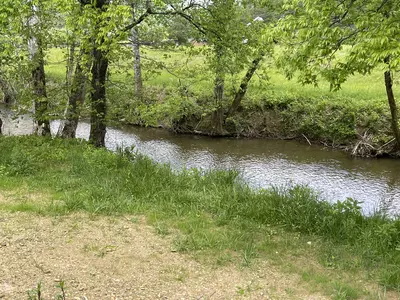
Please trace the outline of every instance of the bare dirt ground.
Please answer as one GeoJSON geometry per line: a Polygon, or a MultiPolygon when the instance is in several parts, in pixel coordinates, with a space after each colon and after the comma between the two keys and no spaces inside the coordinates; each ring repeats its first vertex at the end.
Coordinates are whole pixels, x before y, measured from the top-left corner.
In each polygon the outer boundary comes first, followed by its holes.
{"type": "Polygon", "coordinates": [[[240,268],[236,266],[217,267],[197,262],[188,255],[171,251],[171,241],[156,234],[154,228],[147,225],[144,219],[138,218],[134,221],[126,217],[101,217],[91,218],[86,214],[77,214],[61,217],[44,217],[29,213],[16,213],[0,212],[0,299],[27,299],[27,291],[35,288],[41,281],[43,299],[53,299],[59,291],[56,286],[60,280],[65,281],[66,299],[238,299],[242,298],[253,299],[327,299],[323,296],[309,293],[297,276],[282,273],[265,261],[250,268],[240,268]]]}

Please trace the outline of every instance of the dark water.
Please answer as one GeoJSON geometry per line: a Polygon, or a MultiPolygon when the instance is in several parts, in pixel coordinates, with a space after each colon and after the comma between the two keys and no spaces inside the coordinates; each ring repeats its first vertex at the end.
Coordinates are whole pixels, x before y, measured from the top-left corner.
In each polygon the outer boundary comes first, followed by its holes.
{"type": "MultiPolygon", "coordinates": [[[[187,135],[177,135],[161,129],[130,127],[125,127],[120,129],[108,128],[106,139],[106,146],[110,149],[115,150],[117,146],[128,146],[135,145],[135,149],[160,163],[169,163],[175,168],[198,168],[206,170],[217,168],[238,170],[245,181],[255,188],[264,188],[273,185],[279,186],[306,185],[319,192],[322,198],[331,201],[344,200],[348,197],[361,201],[364,213],[368,214],[378,209],[383,209],[392,215],[400,214],[400,160],[381,159],[377,160],[355,159],[344,153],[292,141],[284,141],[249,139],[212,138],[187,135]]],[[[27,115],[14,120],[0,106],[0,116],[3,120],[3,134],[32,134],[32,121],[27,115]]],[[[87,139],[89,134],[89,125],[83,122],[78,125],[77,136],[87,139]]],[[[59,122],[52,122],[52,132],[57,130],[59,122]]]]}

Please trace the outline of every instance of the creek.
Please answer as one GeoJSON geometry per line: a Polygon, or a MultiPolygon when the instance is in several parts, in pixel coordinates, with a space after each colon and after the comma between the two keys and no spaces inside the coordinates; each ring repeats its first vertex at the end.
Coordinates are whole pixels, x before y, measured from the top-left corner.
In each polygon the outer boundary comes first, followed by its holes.
{"type": "MultiPolygon", "coordinates": [[[[253,188],[267,188],[272,186],[283,187],[290,187],[296,185],[306,185],[320,194],[320,198],[333,202],[340,200],[342,201],[349,197],[362,202],[363,213],[368,215],[379,209],[385,211],[392,216],[400,214],[400,160],[386,159],[365,159],[351,158],[349,154],[315,145],[310,145],[293,141],[250,139],[218,138],[190,135],[178,135],[163,129],[147,128],[127,126],[119,128],[108,127],[106,138],[106,147],[111,150],[115,150],[119,147],[129,147],[133,145],[137,151],[160,163],[169,163],[174,169],[187,168],[196,168],[204,170],[217,169],[235,169],[239,171],[241,178],[253,188]]],[[[0,117],[3,121],[3,135],[16,135],[29,134],[33,132],[33,121],[28,115],[23,115],[16,118],[4,107],[0,106],[0,117]]],[[[77,137],[87,139],[89,135],[89,124],[81,121],[77,130],[77,137]]],[[[59,121],[53,121],[51,125],[53,133],[57,131],[59,121]]]]}

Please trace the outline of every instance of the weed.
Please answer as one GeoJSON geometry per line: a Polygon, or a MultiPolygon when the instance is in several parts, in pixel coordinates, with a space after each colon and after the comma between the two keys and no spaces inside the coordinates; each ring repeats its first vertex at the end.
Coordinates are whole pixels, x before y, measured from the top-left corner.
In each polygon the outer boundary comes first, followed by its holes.
{"type": "MultiPolygon", "coordinates": [[[[43,296],[42,295],[42,284],[40,281],[34,289],[28,291],[28,300],[44,300],[43,296]]],[[[55,295],[54,298],[54,299],[59,300],[66,300],[65,283],[63,280],[60,280],[56,286],[60,291],[59,294],[55,295]]]]}
{"type": "Polygon", "coordinates": [[[160,222],[156,222],[155,226],[154,224],[155,230],[158,235],[165,236],[169,235],[170,233],[168,226],[164,223],[160,222]]]}
{"type": "Polygon", "coordinates": [[[55,299],[58,300],[66,300],[65,287],[65,282],[62,280],[60,280],[57,285],[57,288],[61,289],[60,290],[60,294],[56,295],[55,299]]]}
{"type": "Polygon", "coordinates": [[[131,217],[130,219],[130,223],[131,222],[136,224],[139,223],[139,218],[137,217],[131,217]]]}
{"type": "Polygon", "coordinates": [[[28,300],[42,300],[42,293],[41,288],[42,290],[42,285],[40,281],[34,289],[28,291],[28,300]]]}
{"type": "Polygon", "coordinates": [[[97,245],[89,244],[85,244],[83,247],[83,251],[87,253],[93,253],[97,256],[101,258],[102,258],[107,254],[116,250],[116,246],[112,245],[99,246],[97,245]]]}
{"type": "Polygon", "coordinates": [[[245,266],[249,266],[253,260],[253,259],[257,257],[257,252],[253,243],[249,243],[243,251],[242,254],[242,264],[245,266]]]}
{"type": "Polygon", "coordinates": [[[238,295],[243,296],[245,293],[245,289],[239,286],[237,287],[237,291],[236,291],[238,295]]]}
{"type": "Polygon", "coordinates": [[[243,295],[247,295],[254,291],[261,289],[261,288],[256,282],[252,281],[250,281],[245,287],[237,286],[237,291],[236,289],[237,294],[243,296],[243,295]]]}
{"type": "Polygon", "coordinates": [[[294,295],[294,290],[291,288],[285,288],[285,290],[286,294],[290,296],[294,295]]]}
{"type": "Polygon", "coordinates": [[[334,282],[334,294],[332,295],[332,299],[337,300],[347,300],[358,299],[360,295],[359,295],[358,291],[351,287],[340,283],[334,282]]]}
{"type": "Polygon", "coordinates": [[[225,253],[219,253],[216,258],[216,264],[219,266],[224,266],[229,264],[233,262],[234,259],[231,253],[229,253],[223,252],[225,253]]]}

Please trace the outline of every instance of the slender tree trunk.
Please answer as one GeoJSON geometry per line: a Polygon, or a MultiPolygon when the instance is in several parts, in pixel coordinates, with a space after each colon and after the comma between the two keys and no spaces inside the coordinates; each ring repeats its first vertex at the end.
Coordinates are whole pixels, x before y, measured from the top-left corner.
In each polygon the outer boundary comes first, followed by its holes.
{"type": "Polygon", "coordinates": [[[39,42],[37,51],[33,57],[34,66],[32,72],[33,90],[34,96],[34,100],[35,118],[38,126],[37,130],[37,134],[42,135],[51,135],[50,128],[50,124],[49,120],[47,116],[48,106],[48,101],[46,91],[46,83],[44,67],[44,62],[43,51],[39,42]]]}
{"type": "Polygon", "coordinates": [[[74,71],[75,59],[75,42],[72,42],[69,48],[69,52],[66,70],[66,81],[67,89],[69,92],[72,84],[72,83],[74,71]]]}
{"type": "Polygon", "coordinates": [[[29,21],[29,25],[32,30],[31,36],[28,42],[28,47],[33,67],[32,68],[32,77],[34,100],[35,119],[37,124],[36,132],[40,135],[50,135],[50,124],[46,115],[48,110],[48,101],[46,91],[46,83],[44,67],[44,58],[41,38],[36,35],[38,30],[40,21],[37,13],[39,9],[36,5],[32,7],[34,13],[32,17],[29,21]]]}
{"type": "Polygon", "coordinates": [[[215,77],[214,94],[215,102],[217,107],[220,106],[221,106],[223,100],[224,90],[224,85],[225,81],[224,80],[224,76],[221,74],[217,74],[216,79],[215,77]]]}
{"type": "Polygon", "coordinates": [[[227,117],[230,116],[235,113],[240,105],[240,104],[246,93],[248,88],[248,85],[263,58],[265,54],[266,53],[261,53],[258,57],[253,60],[251,66],[248,70],[245,75],[242,79],[239,89],[236,94],[227,114],[227,117]]]}
{"type": "Polygon", "coordinates": [[[91,72],[92,76],[91,87],[92,87],[91,94],[91,126],[90,135],[89,139],[90,143],[97,147],[105,147],[106,122],[106,115],[107,111],[106,98],[106,90],[105,85],[108,66],[109,62],[107,57],[105,53],[97,47],[93,51],[93,63],[91,72]]]}
{"type": "Polygon", "coordinates": [[[136,28],[132,28],[131,31],[132,43],[132,47],[134,55],[134,74],[135,90],[135,94],[138,98],[142,96],[143,83],[142,79],[141,64],[141,59],[140,48],[139,37],[138,32],[136,28]]]}
{"type": "MultiPolygon", "coordinates": [[[[92,57],[91,80],[90,105],[91,105],[90,120],[91,126],[90,131],[89,142],[97,147],[105,147],[106,121],[106,115],[107,111],[106,98],[106,88],[105,86],[109,61],[107,57],[107,50],[101,48],[105,46],[105,42],[104,37],[97,41],[96,34],[94,34],[93,39],[92,57]]],[[[90,5],[94,7],[98,13],[106,10],[110,0],[103,0],[89,1],[80,0],[82,5],[90,5]]],[[[95,30],[99,29],[100,23],[95,24],[95,30]]]]}
{"type": "Polygon", "coordinates": [[[224,79],[223,77],[219,77],[217,76],[215,80],[214,95],[216,104],[216,108],[214,112],[212,117],[213,121],[214,130],[217,135],[219,135],[223,133],[223,129],[224,115],[222,101],[223,101],[224,87],[224,79]]]}
{"type": "MultiPolygon", "coordinates": [[[[69,47],[69,53],[66,68],[66,89],[68,93],[68,96],[69,100],[64,112],[64,119],[61,120],[58,128],[57,135],[58,136],[63,136],[63,131],[66,123],[66,119],[69,114],[70,114],[69,110],[71,106],[70,101],[71,101],[72,85],[74,69],[75,57],[75,42],[74,43],[73,41],[69,47]]],[[[73,138],[76,135],[74,134],[73,138]]]]}
{"type": "Polygon", "coordinates": [[[214,96],[216,109],[213,114],[212,118],[213,120],[213,124],[215,133],[219,135],[223,133],[223,125],[224,119],[223,106],[224,86],[225,80],[224,72],[222,64],[222,58],[223,52],[221,48],[217,46],[216,51],[217,59],[216,76],[214,84],[214,96]]]}
{"type": "Polygon", "coordinates": [[[86,85],[87,77],[82,67],[81,62],[81,58],[83,54],[84,54],[82,49],[81,53],[76,65],[75,73],[72,79],[71,85],[71,89],[69,94],[68,105],[65,114],[65,118],[64,125],[62,129],[61,137],[66,138],[75,138],[76,132],[80,114],[79,107],[82,103],[83,104],[86,93],[86,85]]]}
{"type": "Polygon", "coordinates": [[[391,113],[391,125],[392,129],[396,142],[396,150],[399,151],[400,149],[400,132],[398,124],[398,111],[392,87],[393,85],[392,75],[390,70],[386,70],[384,74],[385,83],[387,96],[390,109],[391,113]]]}

